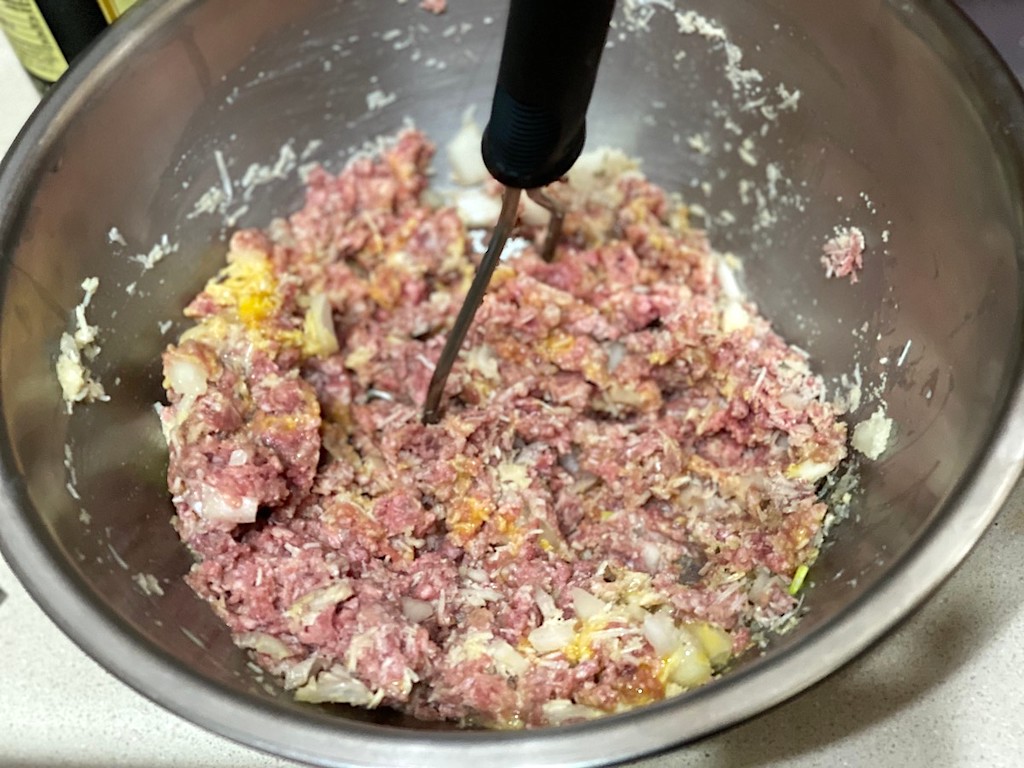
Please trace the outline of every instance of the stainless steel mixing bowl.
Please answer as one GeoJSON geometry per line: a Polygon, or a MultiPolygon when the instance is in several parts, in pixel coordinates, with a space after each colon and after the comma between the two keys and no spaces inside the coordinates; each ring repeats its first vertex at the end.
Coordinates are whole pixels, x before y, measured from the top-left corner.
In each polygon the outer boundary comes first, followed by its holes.
{"type": "MultiPolygon", "coordinates": [[[[162,332],[221,260],[226,227],[221,214],[190,215],[204,191],[222,185],[217,156],[236,182],[252,162],[272,166],[284,142],[335,169],[364,141],[395,130],[407,116],[442,141],[454,133],[470,104],[486,115],[502,26],[502,2],[457,0],[438,18],[409,3],[362,0],[166,0],[142,4],[90,53],[42,105],[6,160],[0,178],[2,469],[0,532],[5,555],[45,610],[77,643],[125,682],[200,725],[256,747],[325,765],[446,765],[456,758],[482,765],[586,765],[619,760],[691,740],[763,710],[827,675],[899,621],[952,571],[992,518],[1021,467],[1024,439],[1021,390],[1024,105],[1012,77],[952,5],[940,1],[696,0],[690,5],[727,29],[732,49],[693,16],[677,20],[665,3],[623,2],[590,112],[591,145],[611,144],[644,158],[649,175],[707,209],[715,244],[745,258],[745,282],[766,313],[832,377],[860,365],[866,388],[881,386],[899,434],[882,461],[865,464],[851,514],[814,568],[803,623],[721,681],[669,702],[586,725],[522,733],[463,732],[372,713],[298,705],[256,680],[216,619],[180,580],[190,561],[168,524],[164,452],[151,405],[161,397],[158,354],[180,323],[162,332]],[[101,326],[102,351],[94,366],[113,399],[65,413],[53,369],[57,345],[86,276],[101,279],[89,316],[101,326]],[[826,281],[817,257],[833,226],[848,221],[864,229],[869,245],[861,282],[826,281]],[[147,272],[132,258],[166,235],[178,248],[147,272]],[[165,595],[144,595],[130,577],[156,575],[165,595]],[[797,111],[778,105],[799,89],[797,111]],[[129,246],[107,240],[115,225],[129,246]]],[[[271,183],[231,193],[239,224],[260,224],[297,206],[302,190],[296,173],[283,173],[271,183]]],[[[866,402],[851,418],[861,420],[876,406],[866,402]]]]}

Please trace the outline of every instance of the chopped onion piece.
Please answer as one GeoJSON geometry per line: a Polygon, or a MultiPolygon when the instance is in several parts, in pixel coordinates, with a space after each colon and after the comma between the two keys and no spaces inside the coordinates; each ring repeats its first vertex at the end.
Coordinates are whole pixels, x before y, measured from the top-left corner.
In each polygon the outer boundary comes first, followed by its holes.
{"type": "Polygon", "coordinates": [[[653,574],[657,573],[661,566],[662,560],[660,550],[657,545],[652,542],[645,542],[642,548],[641,552],[647,571],[653,574]]]}
{"type": "Polygon", "coordinates": [[[545,620],[558,619],[563,619],[563,612],[557,608],[551,595],[539,587],[535,587],[534,596],[536,604],[545,620]]]}
{"type": "Polygon", "coordinates": [[[343,666],[335,665],[295,691],[295,700],[311,703],[343,703],[358,706],[373,706],[374,697],[369,688],[350,674],[343,666]]]}
{"type": "Polygon", "coordinates": [[[470,584],[462,588],[459,593],[464,602],[475,607],[483,607],[489,602],[499,601],[503,598],[503,594],[492,588],[484,586],[479,586],[470,584]]]}
{"type": "Polygon", "coordinates": [[[646,401],[644,392],[634,386],[622,385],[614,383],[606,390],[605,395],[606,399],[611,403],[634,407],[642,406],[646,401]]]}
{"type": "Polygon", "coordinates": [[[327,357],[339,351],[339,345],[334,327],[333,314],[333,309],[323,292],[311,295],[310,304],[305,314],[303,329],[303,350],[306,355],[314,357],[327,357]]]}
{"type": "Polygon", "coordinates": [[[603,611],[606,607],[606,603],[593,595],[589,592],[579,588],[574,587],[571,591],[574,606],[577,617],[584,621],[587,621],[603,611]]]}
{"type": "Polygon", "coordinates": [[[283,685],[286,690],[293,690],[306,684],[310,677],[320,671],[320,659],[314,654],[300,662],[287,668],[284,674],[284,681],[283,685]]]}
{"type": "Polygon", "coordinates": [[[708,681],[712,674],[711,665],[705,653],[697,647],[696,643],[689,639],[689,633],[687,633],[686,638],[675,653],[670,656],[666,662],[666,670],[668,679],[685,689],[700,685],[708,681]]]}
{"type": "Polygon", "coordinates": [[[789,391],[781,394],[778,399],[779,404],[786,408],[793,410],[802,410],[806,408],[810,400],[808,395],[797,392],[789,391]]]}
{"type": "Polygon", "coordinates": [[[276,660],[280,660],[290,657],[293,653],[284,642],[273,636],[265,633],[255,632],[241,633],[235,637],[235,642],[239,647],[253,650],[259,653],[267,655],[276,660]]]}
{"type": "Polygon", "coordinates": [[[735,301],[730,301],[725,307],[722,313],[721,324],[723,333],[730,333],[747,327],[751,321],[750,315],[742,305],[735,301]]]}
{"type": "Polygon", "coordinates": [[[571,721],[590,720],[605,714],[600,710],[575,703],[567,699],[553,699],[543,704],[542,709],[544,715],[550,724],[555,725],[563,724],[571,721]]]}
{"type": "Polygon", "coordinates": [[[893,429],[893,420],[885,415],[885,409],[880,405],[868,419],[857,424],[854,430],[851,443],[854,448],[868,458],[874,460],[879,458],[887,448],[893,429]]]}
{"type": "Polygon", "coordinates": [[[459,185],[470,186],[481,183],[488,179],[490,175],[483,161],[481,149],[482,131],[473,118],[470,112],[464,117],[462,126],[447,146],[448,157],[451,165],[453,178],[459,185]]]}
{"type": "Polygon", "coordinates": [[[201,501],[196,507],[196,512],[207,521],[235,523],[247,523],[255,521],[258,509],[258,501],[251,497],[244,497],[236,501],[228,499],[214,487],[208,484],[202,484],[201,501]]]}
{"type": "Polygon", "coordinates": [[[506,676],[519,676],[525,673],[530,667],[530,662],[509,643],[501,639],[495,639],[490,646],[490,654],[501,673],[506,676]]]}
{"type": "Polygon", "coordinates": [[[724,257],[718,260],[717,270],[717,274],[722,291],[725,296],[731,299],[739,300],[743,298],[743,293],[739,286],[735,272],[726,261],[724,257]]]}
{"type": "Polygon", "coordinates": [[[498,359],[493,350],[487,344],[482,344],[465,351],[465,364],[468,369],[478,372],[486,379],[494,381],[500,381],[498,359]]]}
{"type": "Polygon", "coordinates": [[[455,663],[463,663],[475,660],[488,653],[493,635],[489,631],[470,630],[461,643],[456,643],[449,648],[448,659],[455,663]]]}
{"type": "Polygon", "coordinates": [[[682,639],[678,628],[669,616],[663,613],[649,615],[644,619],[643,626],[644,635],[658,654],[664,657],[670,656],[678,650],[682,639]]]}
{"type": "Polygon", "coordinates": [[[547,209],[537,203],[531,198],[525,195],[521,197],[521,219],[523,223],[529,226],[544,226],[548,224],[551,214],[547,209]]]}
{"type": "Polygon", "coordinates": [[[167,383],[171,389],[183,396],[193,398],[203,395],[207,389],[207,379],[206,372],[199,363],[192,358],[176,354],[168,355],[165,374],[167,383]]]}
{"type": "Polygon", "coordinates": [[[412,622],[418,623],[427,619],[434,613],[434,606],[429,602],[408,597],[402,597],[402,613],[412,622]]]}
{"type": "Polygon", "coordinates": [[[71,334],[63,333],[60,344],[61,354],[56,363],[56,370],[59,382],[61,385],[65,401],[74,402],[83,399],[86,388],[86,371],[82,365],[80,352],[71,334]]]}
{"type": "Polygon", "coordinates": [[[525,490],[530,487],[531,479],[528,472],[527,465],[517,463],[513,461],[504,461],[496,467],[497,479],[502,486],[509,486],[521,490],[525,490]]]}
{"type": "Polygon", "coordinates": [[[346,600],[354,594],[352,587],[348,580],[341,580],[311,591],[294,602],[286,611],[286,615],[293,620],[298,622],[304,627],[311,625],[324,611],[346,600]]]}
{"type": "Polygon", "coordinates": [[[569,183],[573,190],[585,199],[603,190],[614,187],[623,174],[636,169],[638,163],[620,150],[603,147],[582,154],[567,175],[569,183]]]}
{"type": "Polygon", "coordinates": [[[833,464],[812,461],[808,459],[791,465],[786,470],[786,477],[790,479],[801,480],[812,482],[816,482],[827,475],[834,468],[833,464]]]}
{"type": "Polygon", "coordinates": [[[728,633],[718,627],[707,623],[701,622],[689,626],[688,628],[700,644],[712,667],[717,668],[724,666],[732,656],[732,639],[728,633]]]}
{"type": "Polygon", "coordinates": [[[613,341],[604,346],[608,355],[607,370],[609,374],[613,373],[625,358],[627,350],[623,342],[613,341]]]}
{"type": "Polygon", "coordinates": [[[489,195],[480,190],[472,189],[460,193],[456,200],[456,210],[459,217],[468,228],[479,227],[493,227],[498,219],[501,209],[501,203],[499,199],[489,195]]]}
{"type": "Polygon", "coordinates": [[[772,580],[772,573],[760,567],[751,585],[749,592],[751,599],[757,604],[764,596],[772,580]]]}
{"type": "Polygon", "coordinates": [[[543,654],[560,650],[570,643],[576,634],[572,622],[555,619],[549,619],[540,626],[529,633],[528,638],[530,643],[538,653],[543,654]]]}

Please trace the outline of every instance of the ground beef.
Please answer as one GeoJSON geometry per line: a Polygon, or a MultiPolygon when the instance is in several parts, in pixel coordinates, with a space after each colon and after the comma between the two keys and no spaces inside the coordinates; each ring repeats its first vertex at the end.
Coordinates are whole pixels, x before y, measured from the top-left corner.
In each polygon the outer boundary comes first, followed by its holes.
{"type": "Polygon", "coordinates": [[[447,9],[447,0],[421,0],[418,7],[436,15],[443,14],[447,9]]]}
{"type": "Polygon", "coordinates": [[[827,278],[839,278],[849,276],[851,284],[855,284],[859,281],[858,274],[863,266],[863,253],[865,245],[865,240],[862,231],[855,227],[837,227],[835,236],[829,239],[823,247],[823,254],[820,260],[825,269],[827,278]]]}
{"type": "Polygon", "coordinates": [[[317,169],[309,177],[305,206],[287,219],[233,235],[226,267],[185,310],[197,322],[163,355],[168,402],[160,412],[170,452],[169,482],[178,533],[197,558],[187,582],[216,609],[239,643],[301,700],[391,707],[424,718],[495,727],[537,726],[580,720],[645,704],[706,682],[759,637],[792,617],[798,604],[788,587],[817,555],[826,508],[815,496],[815,485],[844,458],[846,433],[801,351],[786,344],[738,291],[731,268],[687,222],[686,209],[636,172],[589,176],[551,189],[571,204],[555,260],[545,263],[534,245],[544,231],[524,226],[515,234],[530,243],[500,265],[446,388],[447,410],[438,425],[423,425],[421,412],[428,381],[480,255],[454,207],[434,207],[424,196],[433,149],[422,134],[409,129],[375,156],[356,159],[337,178],[317,169]]]}

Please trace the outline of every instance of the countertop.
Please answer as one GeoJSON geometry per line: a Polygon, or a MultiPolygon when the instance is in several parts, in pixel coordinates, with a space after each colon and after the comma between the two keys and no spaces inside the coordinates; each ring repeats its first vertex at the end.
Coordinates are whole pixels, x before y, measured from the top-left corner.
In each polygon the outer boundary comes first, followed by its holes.
{"type": "MultiPolygon", "coordinates": [[[[1018,484],[996,521],[956,574],[911,618],[867,653],[802,695],[752,721],[684,749],[634,764],[634,768],[784,766],[788,767],[847,766],[1018,766],[1024,754],[1024,521],[1024,484],[1018,484]]],[[[169,768],[239,766],[284,768],[297,765],[243,748],[167,713],[113,678],[79,650],[42,613],[0,559],[0,589],[8,595],[0,604],[0,636],[6,660],[0,666],[0,767],[33,766],[169,768]]],[[[38,99],[0,35],[0,155],[5,151],[38,99]]],[[[1017,0],[964,2],[970,11],[986,14],[984,25],[1020,75],[1024,73],[1024,14],[1017,0]]]]}

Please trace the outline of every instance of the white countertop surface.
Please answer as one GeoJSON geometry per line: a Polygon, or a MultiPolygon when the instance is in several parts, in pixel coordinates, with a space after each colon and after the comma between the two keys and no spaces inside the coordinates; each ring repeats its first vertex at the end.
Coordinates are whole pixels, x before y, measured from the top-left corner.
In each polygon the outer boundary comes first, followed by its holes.
{"type": "MultiPolygon", "coordinates": [[[[641,762],[636,767],[702,766],[747,768],[754,766],[900,766],[907,768],[950,766],[1020,766],[1024,760],[1024,485],[1018,485],[995,523],[962,567],[921,610],[870,651],[803,695],[743,725],[684,749],[641,762]]],[[[59,766],[79,768],[216,768],[220,766],[283,767],[296,765],[236,745],[165,712],[113,678],[80,651],[42,613],[0,559],[0,589],[8,595],[0,605],[0,635],[6,660],[0,666],[0,767],[59,766]]],[[[38,98],[0,35],[0,155],[6,150],[38,98]]]]}

